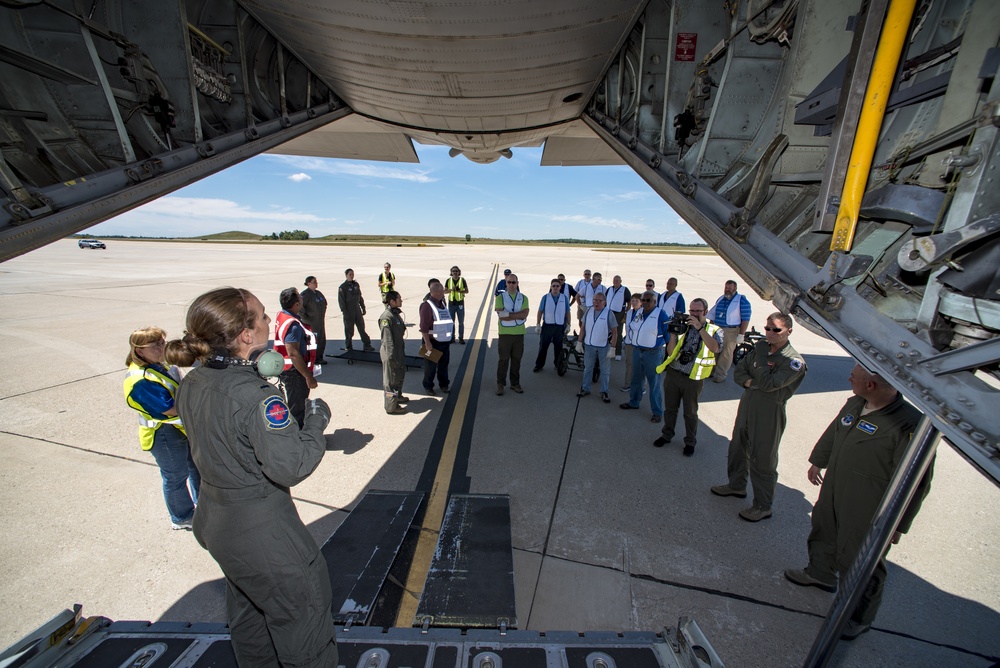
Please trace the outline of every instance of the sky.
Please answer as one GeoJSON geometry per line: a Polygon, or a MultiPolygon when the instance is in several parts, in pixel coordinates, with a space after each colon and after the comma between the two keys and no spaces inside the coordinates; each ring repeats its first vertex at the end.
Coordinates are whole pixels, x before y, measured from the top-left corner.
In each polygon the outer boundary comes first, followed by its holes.
{"type": "Polygon", "coordinates": [[[262,154],[89,229],[87,235],[108,235],[188,237],[237,230],[265,235],[286,230],[305,230],[311,236],[373,234],[518,239],[530,240],[568,238],[607,241],[698,244],[703,242],[651,188],[626,166],[574,167],[540,167],[542,148],[513,149],[513,157],[485,165],[475,164],[461,156],[450,158],[447,147],[415,145],[421,163],[409,164],[262,154]]]}

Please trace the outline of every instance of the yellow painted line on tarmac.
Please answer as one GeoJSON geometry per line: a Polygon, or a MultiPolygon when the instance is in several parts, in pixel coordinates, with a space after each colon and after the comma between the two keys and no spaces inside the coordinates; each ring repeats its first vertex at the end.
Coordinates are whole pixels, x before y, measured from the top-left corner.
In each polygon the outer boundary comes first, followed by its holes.
{"type": "MultiPolygon", "coordinates": [[[[410,627],[414,625],[419,600],[426,582],[433,555],[435,551],[449,495],[450,484],[460,437],[463,427],[476,370],[467,367],[465,371],[444,443],[432,487],[428,497],[427,506],[414,555],[405,584],[405,589],[395,623],[396,627],[410,627]]],[[[479,313],[478,323],[472,342],[472,349],[468,359],[473,366],[478,359],[480,348],[484,344],[488,315],[493,305],[491,287],[496,284],[499,265],[495,265],[487,286],[487,294],[479,313]]]]}

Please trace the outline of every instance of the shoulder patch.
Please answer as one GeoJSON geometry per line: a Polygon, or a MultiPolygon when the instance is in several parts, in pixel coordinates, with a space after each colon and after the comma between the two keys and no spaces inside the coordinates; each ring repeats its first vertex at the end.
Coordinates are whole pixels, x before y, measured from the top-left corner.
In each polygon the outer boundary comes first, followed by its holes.
{"type": "Polygon", "coordinates": [[[798,358],[794,358],[790,360],[789,365],[792,370],[797,371],[801,370],[803,367],[803,361],[798,358]]]}
{"type": "Polygon", "coordinates": [[[878,426],[865,420],[860,420],[856,428],[869,435],[874,435],[878,428],[878,426]]]}
{"type": "Polygon", "coordinates": [[[854,415],[848,414],[841,418],[841,424],[845,426],[850,426],[854,420],[854,415]]]}
{"type": "Polygon", "coordinates": [[[290,411],[282,398],[277,396],[270,396],[262,402],[263,413],[268,429],[277,430],[289,426],[291,419],[290,411]]]}

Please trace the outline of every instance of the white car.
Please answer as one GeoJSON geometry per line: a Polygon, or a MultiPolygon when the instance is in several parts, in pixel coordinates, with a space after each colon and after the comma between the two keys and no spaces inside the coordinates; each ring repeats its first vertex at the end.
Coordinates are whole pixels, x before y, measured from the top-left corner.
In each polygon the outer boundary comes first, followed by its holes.
{"type": "Polygon", "coordinates": [[[78,241],[78,246],[81,248],[102,249],[106,249],[105,243],[99,240],[95,239],[82,239],[78,241]]]}

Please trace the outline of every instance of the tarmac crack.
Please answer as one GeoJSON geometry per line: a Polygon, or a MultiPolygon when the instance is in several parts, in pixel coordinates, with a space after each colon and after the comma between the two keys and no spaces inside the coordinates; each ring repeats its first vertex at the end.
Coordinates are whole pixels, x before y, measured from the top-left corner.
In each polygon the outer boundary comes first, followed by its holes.
{"type": "MultiPolygon", "coordinates": [[[[529,549],[515,548],[519,552],[537,554],[543,559],[547,557],[566,563],[591,567],[627,575],[630,580],[629,586],[631,596],[631,580],[638,580],[711,595],[770,608],[782,611],[825,620],[826,615],[783,605],[765,600],[732,592],[665,579],[642,573],[632,573],[614,566],[597,564],[563,557],[555,556],[529,549]]],[[[993,656],[947,643],[939,642],[922,638],[907,633],[872,625],[872,630],[972,656],[993,662],[1000,662],[1000,657],[993,656]]],[[[532,608],[534,603],[534,594],[532,600],[532,608]]],[[[535,594],[538,586],[536,581],[535,594]]],[[[529,624],[531,613],[529,610],[529,624]]],[[[526,624],[525,628],[531,628],[526,624]]]]}
{"type": "Polygon", "coordinates": [[[115,369],[110,371],[72,380],[57,384],[29,390],[21,393],[0,397],[0,401],[20,397],[31,394],[90,380],[114,374],[121,374],[127,369],[115,369]]]}

